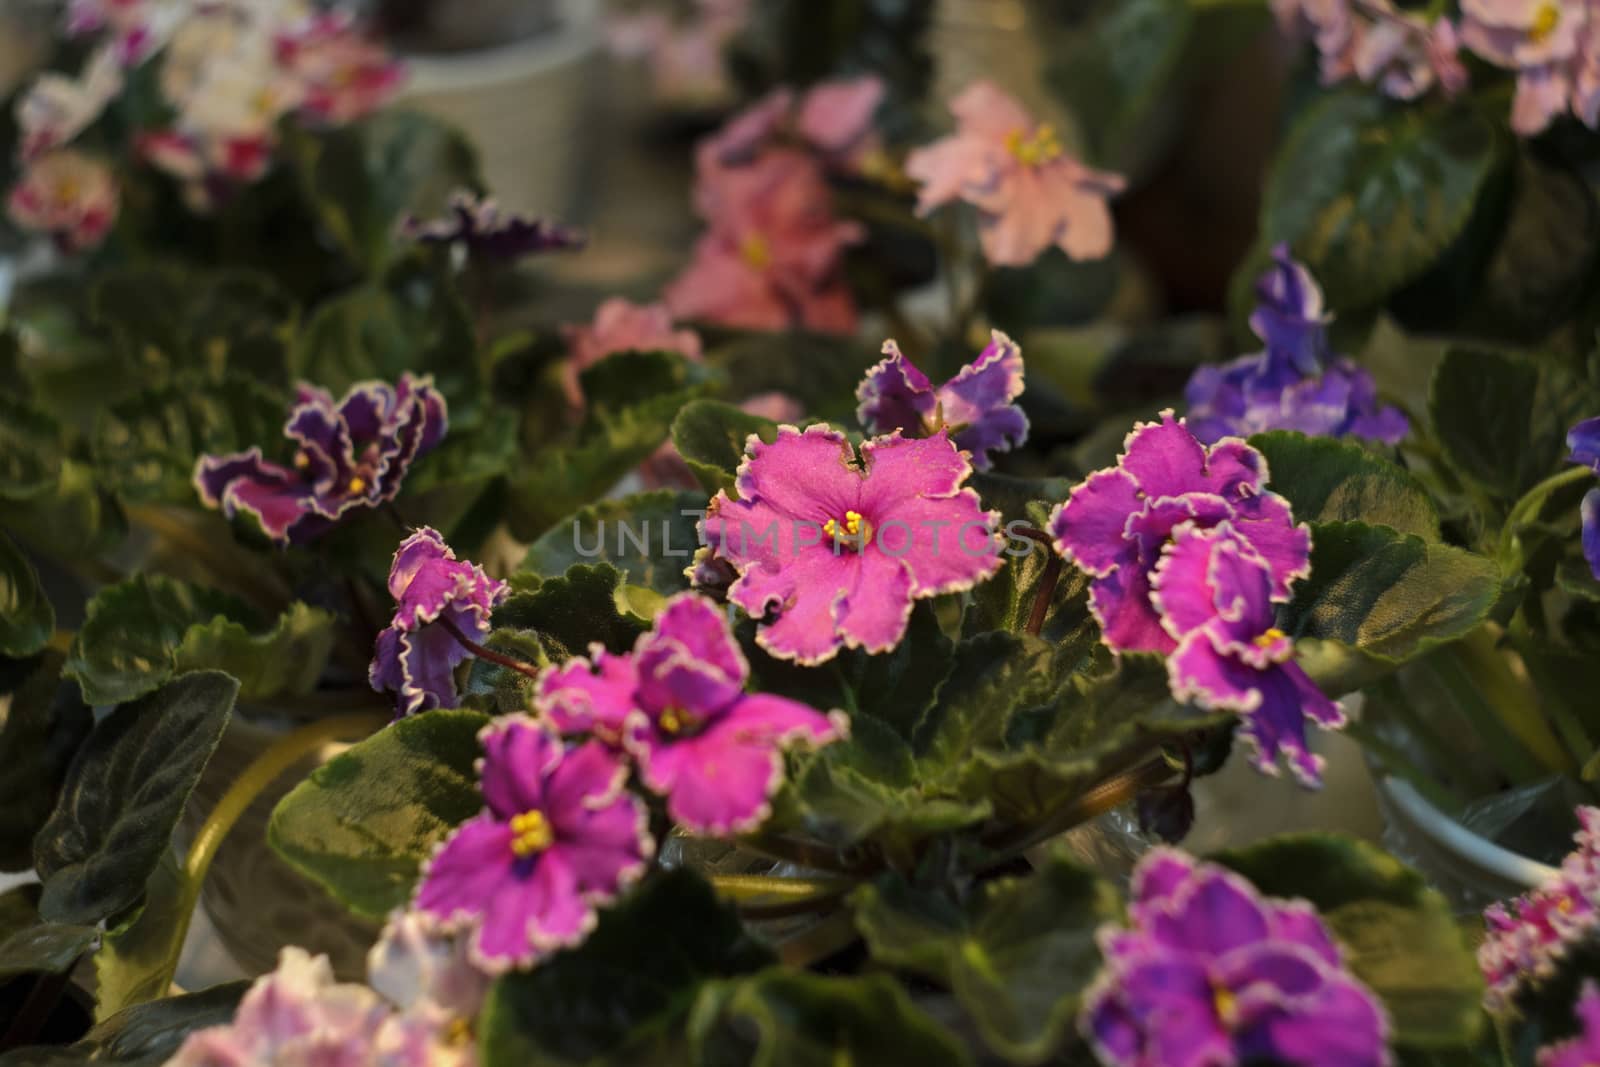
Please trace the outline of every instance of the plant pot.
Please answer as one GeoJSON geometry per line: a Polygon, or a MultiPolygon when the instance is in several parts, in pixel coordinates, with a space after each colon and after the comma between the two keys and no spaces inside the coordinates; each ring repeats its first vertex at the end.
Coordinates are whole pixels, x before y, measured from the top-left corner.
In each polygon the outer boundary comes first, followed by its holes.
{"type": "Polygon", "coordinates": [[[1395,776],[1384,776],[1378,779],[1378,792],[1385,819],[1384,844],[1391,852],[1416,867],[1462,911],[1479,911],[1490,902],[1524,893],[1556,873],[1556,868],[1510,851],[1467,829],[1430,802],[1409,783],[1395,776]]]}

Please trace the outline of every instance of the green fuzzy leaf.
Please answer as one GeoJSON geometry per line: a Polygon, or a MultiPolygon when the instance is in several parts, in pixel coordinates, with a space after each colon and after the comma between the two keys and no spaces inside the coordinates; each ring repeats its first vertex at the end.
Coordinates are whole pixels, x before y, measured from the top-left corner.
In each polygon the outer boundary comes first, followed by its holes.
{"type": "Polygon", "coordinates": [[[689,1023],[690,1042],[699,1063],[743,1062],[752,1067],[829,1067],[846,1064],[915,1064],[919,1067],[959,1067],[973,1063],[969,1054],[955,1038],[916,1007],[899,984],[886,976],[836,977],[773,969],[750,978],[719,982],[703,988],[694,1006],[689,1023]],[[738,1060],[730,1059],[734,1048],[743,1050],[738,1060]]]}
{"type": "Polygon", "coordinates": [[[54,419],[8,391],[0,394],[0,501],[26,501],[46,494],[57,485],[61,477],[64,456],[60,444],[61,429],[54,419]]]}
{"type": "Polygon", "coordinates": [[[1057,649],[1039,637],[994,632],[964,640],[955,647],[954,664],[917,729],[913,745],[927,774],[939,776],[959,771],[977,749],[1002,746],[1013,710],[1046,702],[1058,684],[1051,671],[1057,649]]]}
{"type": "Polygon", "coordinates": [[[1355,443],[1282,431],[1254,435],[1249,442],[1267,458],[1270,479],[1267,487],[1289,499],[1296,521],[1318,523],[1354,521],[1387,526],[1403,534],[1413,534],[1428,542],[1440,540],[1439,514],[1425,488],[1412,474],[1355,443]]]}
{"type": "Polygon", "coordinates": [[[1429,408],[1438,441],[1455,470],[1505,504],[1515,500],[1538,482],[1558,470],[1565,453],[1565,435],[1573,421],[1592,413],[1583,406],[1594,399],[1554,368],[1521,357],[1484,350],[1451,349],[1437,366],[1430,389],[1429,408]]]}
{"type": "Polygon", "coordinates": [[[778,424],[769,419],[747,413],[732,405],[714,400],[697,400],[685,405],[672,424],[672,440],[679,453],[709,494],[720,490],[733,491],[735,474],[744,457],[749,436],[754,433],[769,444],[775,439],[778,424]]]}
{"type": "MultiPolygon", "coordinates": [[[[631,649],[638,635],[648,628],[647,623],[623,609],[626,596],[622,573],[609,563],[572,565],[561,577],[545,579],[529,592],[515,592],[495,610],[496,625],[510,629],[535,631],[556,658],[585,654],[591,642],[599,642],[611,652],[624,652],[631,649]]],[[[518,583],[520,572],[512,578],[513,589],[518,583]]]]}
{"type": "Polygon", "coordinates": [[[140,393],[112,406],[97,419],[93,444],[96,464],[107,484],[129,502],[196,504],[195,469],[198,457],[243,451],[256,445],[271,453],[283,442],[282,428],[287,408],[281,396],[248,378],[232,376],[216,382],[182,376],[174,384],[140,393]]]}
{"type": "Polygon", "coordinates": [[[0,655],[17,658],[29,656],[43,648],[53,635],[55,627],[55,613],[31,563],[10,538],[0,531],[0,655]]]}
{"type": "Polygon", "coordinates": [[[10,696],[9,708],[0,729],[0,870],[26,870],[33,865],[33,839],[50,815],[74,757],[93,726],[92,714],[79,698],[78,686],[60,677],[63,657],[52,650],[38,658],[22,686],[10,696]]]}
{"type": "Polygon", "coordinates": [[[1213,858],[1249,878],[1262,892],[1275,897],[1306,899],[1316,906],[1344,949],[1347,967],[1382,999],[1393,1025],[1393,1037],[1399,1044],[1439,1049],[1474,1041],[1484,1021],[1480,1005],[1483,988],[1480,972],[1443,895],[1428,887],[1421,876],[1371,844],[1337,836],[1308,834],[1275,838],[1249,848],[1220,854],[1213,858]]]}
{"type": "Polygon", "coordinates": [[[225,671],[240,681],[242,700],[264,699],[284,693],[305,694],[314,689],[324,670],[336,639],[336,615],[295,601],[280,617],[272,630],[257,635],[238,622],[222,616],[189,627],[175,651],[177,672],[207,668],[225,671]]]}
{"type": "Polygon", "coordinates": [[[70,969],[85,952],[90,950],[100,935],[95,926],[49,923],[38,918],[34,887],[25,887],[0,895],[0,981],[27,974],[58,974],[70,969]]]}
{"type": "Polygon", "coordinates": [[[743,336],[707,352],[706,362],[725,371],[729,383],[726,396],[747,397],[768,392],[779,392],[798,401],[809,420],[834,420],[854,426],[857,401],[854,390],[867,371],[882,358],[877,349],[852,338],[817,334],[762,332],[743,336]]]}
{"type": "Polygon", "coordinates": [[[54,811],[35,841],[35,865],[43,883],[40,913],[53,922],[91,923],[117,916],[140,902],[147,880],[167,850],[180,813],[222,733],[238,691],[237,682],[220,672],[193,672],[174,680],[147,697],[118,708],[96,726],[74,760],[54,811]]]}
{"type": "Polygon", "coordinates": [[[44,493],[23,501],[5,503],[5,524],[22,541],[59,559],[69,560],[98,555],[119,546],[128,533],[127,523],[115,497],[97,482],[94,469],[88,464],[69,460],[61,464],[58,481],[44,493]]]}
{"type": "Polygon", "coordinates": [[[684,573],[699,543],[697,523],[709,503],[705,493],[662,490],[603,500],[582,509],[550,530],[530,547],[521,568],[543,575],[562,575],[571,565],[601,560],[620,568],[629,582],[669,595],[689,587],[684,573]]]}
{"type": "Polygon", "coordinates": [[[1431,267],[1465,226],[1484,183],[1499,162],[1503,147],[1491,122],[1467,101],[1431,108],[1404,107],[1365,90],[1333,92],[1307,109],[1281,146],[1267,181],[1260,221],[1264,244],[1287,240],[1323,286],[1330,306],[1351,312],[1377,304],[1431,267]]]}
{"type": "Polygon", "coordinates": [[[699,989],[708,981],[753,972],[771,962],[771,953],[749,937],[733,909],[719,902],[707,883],[688,870],[676,870],[653,876],[616,905],[601,912],[597,928],[580,947],[560,953],[531,972],[506,974],[493,985],[479,1021],[479,1050],[486,1067],[565,1067],[684,1062],[683,1021],[699,989]],[[640,951],[643,945],[671,946],[671,951],[640,951]]]}
{"type": "Polygon", "coordinates": [[[131,924],[106,935],[94,957],[97,1021],[133,1006],[162,998],[170,990],[192,914],[197,901],[199,886],[190,884],[180,870],[174,853],[169,849],[151,875],[145,889],[145,904],[131,924]]]}
{"type": "Polygon", "coordinates": [[[371,274],[379,274],[396,251],[396,222],[410,213],[425,217],[442,212],[449,194],[458,188],[481,189],[476,152],[461,132],[434,117],[414,111],[384,109],[354,124],[316,133],[298,132],[285,143],[302,185],[324,225],[350,259],[371,274]]]}
{"type": "Polygon", "coordinates": [[[892,874],[858,890],[852,898],[857,924],[875,960],[925,976],[949,987],[976,1024],[988,1047],[1011,1063],[1042,1063],[1069,1038],[1081,995],[1098,970],[1101,957],[1093,937],[1100,924],[1122,918],[1121,898],[1109,884],[1057,851],[1031,875],[990,880],[963,906],[931,892],[917,890],[892,874]]]}
{"type": "Polygon", "coordinates": [[[474,762],[482,753],[476,736],[489,718],[473,711],[434,710],[400,720],[322,766],[278,803],[269,823],[268,842],[287,861],[322,886],[354,913],[378,920],[408,901],[422,865],[439,841],[482,808],[474,762]]]}
{"type": "Polygon", "coordinates": [[[1495,562],[1456,547],[1424,542],[1421,538],[1355,521],[1314,525],[1311,576],[1298,584],[1286,614],[1286,628],[1297,638],[1334,640],[1367,656],[1394,664],[1408,660],[1438,645],[1462,637],[1485,620],[1501,594],[1501,574],[1495,562]]]}
{"type": "Polygon", "coordinates": [[[179,671],[207,667],[237,671],[251,699],[310,689],[322,671],[333,637],[334,618],[326,612],[294,602],[271,630],[259,625],[250,607],[229,595],[150,573],[104,588],[86,604],[87,619],[74,641],[65,673],[79,681],[87,703],[98,705],[123,702],[153,690],[179,671]]]}
{"type": "Polygon", "coordinates": [[[249,983],[242,981],[218,985],[199,993],[179,995],[130,1008],[95,1026],[80,1040],[70,1045],[29,1046],[0,1055],[0,1067],[73,1067],[90,1064],[113,1064],[117,1067],[160,1067],[174,1055],[186,1036],[194,1031],[231,1022],[249,983]]]}

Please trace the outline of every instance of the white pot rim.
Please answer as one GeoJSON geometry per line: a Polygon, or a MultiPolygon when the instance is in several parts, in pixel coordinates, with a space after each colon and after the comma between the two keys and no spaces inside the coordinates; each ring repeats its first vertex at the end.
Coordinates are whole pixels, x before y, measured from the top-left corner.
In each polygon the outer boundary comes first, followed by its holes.
{"type": "Polygon", "coordinates": [[[1439,847],[1504,880],[1530,889],[1539,886],[1559,873],[1557,868],[1528,858],[1496,844],[1469,830],[1433,805],[1407,781],[1391,775],[1380,778],[1379,786],[1388,800],[1404,813],[1417,829],[1439,847]]]}
{"type": "Polygon", "coordinates": [[[596,6],[588,0],[562,0],[561,27],[555,31],[492,47],[436,54],[410,53],[402,55],[408,77],[401,97],[439,93],[471,91],[567,66],[594,53],[601,43],[600,25],[596,6]]]}

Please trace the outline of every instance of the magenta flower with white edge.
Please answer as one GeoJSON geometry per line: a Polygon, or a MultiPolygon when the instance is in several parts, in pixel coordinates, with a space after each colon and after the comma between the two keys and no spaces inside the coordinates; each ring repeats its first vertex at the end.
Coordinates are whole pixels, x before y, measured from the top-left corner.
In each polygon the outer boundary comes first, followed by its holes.
{"type": "Polygon", "coordinates": [[[921,184],[917,209],[922,216],[956,199],[978,208],[981,243],[988,262],[1004,266],[1026,266],[1053,245],[1075,260],[1100,259],[1110,252],[1113,242],[1113,223],[1107,200],[1124,190],[1125,183],[1121,176],[1091,169],[1068,155],[1052,125],[1035,122],[1018,101],[988,81],[979,81],[969,86],[949,103],[957,122],[956,133],[911,153],[906,162],[906,173],[921,184]]]}
{"type": "Polygon", "coordinates": [[[582,943],[597,923],[597,908],[613,901],[642,876],[654,851],[645,804],[625,790],[627,766],[598,740],[569,748],[537,722],[522,714],[492,721],[479,735],[485,754],[478,766],[485,810],[455,829],[425,864],[413,906],[440,929],[465,935],[473,962],[490,973],[530,967],[557,950],[582,943]]]}
{"type": "Polygon", "coordinates": [[[120,195],[116,179],[107,163],[72,149],[60,149],[36,158],[26,166],[22,176],[7,197],[7,215],[21,229],[50,235],[64,252],[80,252],[97,246],[106,238],[119,213],[120,195]]]}
{"type": "Polygon", "coordinates": [[[737,499],[719,490],[700,526],[711,554],[725,559],[739,574],[727,597],[760,622],[756,641],[772,655],[807,665],[826,662],[847,646],[878,654],[892,649],[904,638],[914,600],[968,589],[1000,570],[999,513],[983,510],[977,492],[964,484],[973,467],[944,429],[919,441],[893,434],[869,439],[856,451],[844,435],[821,423],[804,430],[783,425],[771,445],[751,434],[736,479],[737,499]]]}
{"type": "Polygon", "coordinates": [[[440,217],[428,220],[409,215],[400,223],[399,236],[420,244],[462,248],[471,262],[509,264],[527,256],[544,252],[582,248],[585,238],[576,231],[548,220],[503,209],[494,198],[476,194],[465,188],[451,193],[446,212],[440,217]]]}
{"type": "Polygon", "coordinates": [[[783,781],[783,750],[798,743],[817,747],[848,736],[848,719],[838,710],[823,714],[802,703],[770,694],[744,692],[750,669],[718,606],[696,594],[680,594],[669,601],[650,632],[640,637],[631,655],[615,656],[596,644],[589,655],[545,671],[537,687],[536,706],[547,721],[564,733],[585,733],[626,751],[635,761],[645,786],[666,798],[669,816],[691,832],[718,836],[752,831],[770,816],[770,800],[783,781]]]}
{"type": "Polygon", "coordinates": [[[881,434],[898,430],[921,436],[947,426],[955,445],[969,453],[974,469],[984,471],[992,467],[991,453],[1019,447],[1027,440],[1028,418],[1015,402],[1024,390],[1023,362],[1020,347],[1001,331],[991,331],[991,341],[973,361],[963,366],[957,375],[935,389],[929,379],[903,355],[893,339],[884,343],[885,358],[870,370],[857,388],[858,418],[868,433],[881,434]]]}
{"type": "Polygon", "coordinates": [[[508,594],[507,584],[489,577],[479,565],[459,560],[437,532],[424,526],[404,540],[395,553],[387,587],[398,604],[390,625],[378,637],[368,679],[374,690],[395,692],[400,716],[438,707],[456,707],[458,700],[453,670],[472,655],[457,635],[481,643],[490,634],[492,609],[508,594]]]}

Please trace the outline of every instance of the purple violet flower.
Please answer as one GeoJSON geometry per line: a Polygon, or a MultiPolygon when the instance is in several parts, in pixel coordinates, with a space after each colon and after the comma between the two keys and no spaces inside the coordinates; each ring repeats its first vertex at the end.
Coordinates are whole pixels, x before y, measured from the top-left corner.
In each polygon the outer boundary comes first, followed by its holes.
{"type": "Polygon", "coordinates": [[[1559,964],[1571,947],[1589,938],[1600,923],[1600,808],[1582,807],[1575,809],[1580,828],[1574,837],[1577,847],[1564,859],[1557,873],[1541,886],[1513,900],[1493,903],[1483,912],[1487,931],[1476,955],[1487,984],[1484,1006],[1492,1014],[1503,1015],[1511,1012],[1515,998],[1525,985],[1536,984],[1555,974],[1559,964]]]}
{"type": "Polygon", "coordinates": [[[259,447],[224,456],[201,456],[193,480],[202,502],[232,518],[241,511],[254,516],[267,536],[280,544],[304,544],[327,530],[351,509],[375,507],[395,497],[411,464],[434,448],[445,435],[448,422],[446,402],[427,375],[418,379],[406,372],[395,386],[375,381],[355,384],[336,405],[327,391],[302,383],[283,433],[299,445],[291,468],[265,460],[259,447]]]}
{"type": "Polygon", "coordinates": [[[1586,979],[1583,983],[1575,1011],[1582,1030],[1571,1039],[1541,1048],[1537,1054],[1537,1067],[1591,1067],[1600,1062],[1600,988],[1593,979],[1586,979]]]}
{"type": "Polygon", "coordinates": [[[1186,523],[1176,528],[1153,573],[1151,600],[1166,630],[1179,644],[1166,663],[1174,699],[1193,702],[1208,709],[1228,709],[1241,715],[1241,733],[1253,749],[1252,763],[1266,774],[1276,774],[1278,753],[1285,754],[1292,770],[1306,785],[1319,786],[1322,758],[1311,753],[1306,745],[1305,720],[1331,730],[1346,721],[1338,705],[1323,694],[1293,659],[1293,641],[1274,625],[1273,576],[1268,562],[1225,521],[1210,529],[1197,529],[1186,523]]]}
{"type": "Polygon", "coordinates": [[[410,215],[400,223],[400,236],[421,244],[454,246],[463,245],[470,261],[509,263],[533,254],[581,248],[586,240],[578,232],[553,222],[502,210],[493,198],[479,197],[466,190],[459,190],[451,195],[446,216],[426,221],[410,215]]]}
{"type": "Polygon", "coordinates": [[[402,716],[437,707],[455,707],[458,700],[452,670],[471,655],[451,631],[451,626],[476,643],[489,636],[491,611],[507,593],[506,583],[490,578],[480,566],[459,560],[437,532],[424,526],[402,541],[394,556],[388,586],[398,605],[389,627],[379,634],[368,680],[374,689],[396,693],[398,713],[402,716]]]}
{"type": "Polygon", "coordinates": [[[1015,401],[1024,389],[1021,349],[1001,331],[992,331],[990,344],[954,377],[935,389],[926,376],[903,356],[893,339],[883,344],[884,359],[872,368],[857,388],[858,418],[869,433],[884,434],[897,429],[918,437],[948,426],[954,444],[970,454],[973,468],[982,471],[992,467],[990,453],[1019,447],[1027,440],[1028,420],[1015,401]]]}
{"type": "Polygon", "coordinates": [[[1103,640],[1112,650],[1170,653],[1178,646],[1151,601],[1151,577],[1163,550],[1182,523],[1204,530],[1224,522],[1270,566],[1272,602],[1287,602],[1292,582],[1309,575],[1309,528],[1295,524],[1287,500],[1261,488],[1269,478],[1264,456],[1240,440],[1224,439],[1206,448],[1169,409],[1154,423],[1138,423],[1126,439],[1118,465],[1089,475],[1051,515],[1050,530],[1058,552],[1091,576],[1090,607],[1102,629],[1103,640]]]}
{"type": "MultiPolygon", "coordinates": [[[[1569,461],[1590,467],[1596,474],[1600,474],[1600,415],[1582,421],[1572,427],[1567,436],[1567,444],[1570,450],[1569,461]]],[[[1583,553],[1596,579],[1600,581],[1600,487],[1586,493],[1581,505],[1581,541],[1583,553]]]]}
{"type": "Polygon", "coordinates": [[[1288,246],[1282,243],[1273,249],[1274,264],[1257,283],[1258,306],[1250,318],[1251,327],[1266,345],[1265,351],[1239,357],[1219,366],[1197,367],[1185,390],[1190,430],[1208,445],[1228,436],[1244,436],[1272,429],[1293,430],[1316,436],[1351,436],[1395,444],[1410,430],[1406,417],[1395,407],[1380,407],[1371,373],[1347,358],[1332,358],[1325,329],[1332,318],[1324,310],[1322,293],[1307,269],[1292,258],[1288,246]]]}
{"type": "Polygon", "coordinates": [[[1303,1067],[1375,1067],[1388,1063],[1386,1015],[1373,993],[1344,968],[1338,947],[1309,903],[1264,898],[1241,876],[1168,848],[1156,848],[1134,871],[1128,929],[1109,923],[1096,935],[1106,963],[1085,998],[1079,1026],[1101,1062],[1114,1067],[1223,1067],[1252,1062],[1294,1063],[1303,1067]]]}
{"type": "Polygon", "coordinates": [[[718,492],[701,527],[711,555],[726,559],[740,574],[728,591],[728,599],[762,622],[756,641],[772,655],[807,665],[828,661],[844,646],[876,653],[892,650],[904,636],[914,599],[968,589],[1001,567],[998,513],[983,510],[976,491],[963,485],[972,467],[943,429],[922,440],[904,439],[897,433],[870,439],[861,446],[859,459],[844,435],[820,423],[804,430],[784,425],[771,445],[752,433],[736,478],[738,500],[718,492]]]}
{"type": "Polygon", "coordinates": [[[645,786],[667,798],[668,814],[693,833],[725,835],[750,831],[770,815],[769,801],[783,780],[783,748],[797,742],[820,746],[848,736],[848,719],[838,710],[825,715],[789,698],[742,691],[750,670],[722,612],[712,602],[693,594],[680,594],[668,602],[651,632],[642,635],[630,655],[612,655],[596,644],[589,658],[576,658],[543,674],[538,687],[537,708],[562,733],[588,733],[609,744],[622,747],[634,758],[645,786]]]}
{"type": "Polygon", "coordinates": [[[641,877],[654,850],[645,804],[624,789],[628,768],[599,741],[570,748],[525,714],[496,719],[479,734],[486,754],[479,764],[480,785],[487,807],[456,829],[425,864],[413,907],[447,931],[470,931],[469,951],[475,964],[491,973],[532,965],[556,950],[581,943],[597,922],[596,907],[610,902],[641,877]]]}

